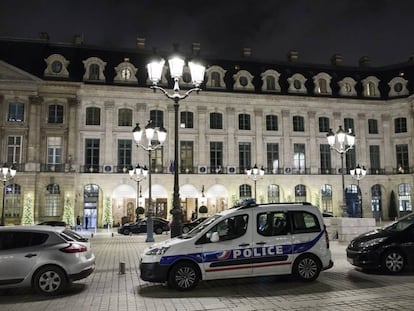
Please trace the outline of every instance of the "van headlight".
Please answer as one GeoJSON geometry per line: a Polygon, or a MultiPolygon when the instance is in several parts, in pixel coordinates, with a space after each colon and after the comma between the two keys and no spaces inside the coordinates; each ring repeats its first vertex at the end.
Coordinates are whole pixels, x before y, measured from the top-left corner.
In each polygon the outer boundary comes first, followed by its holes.
{"type": "Polygon", "coordinates": [[[376,238],[368,241],[362,242],[361,242],[359,246],[362,248],[367,248],[375,246],[381,243],[387,239],[387,237],[383,237],[379,238],[376,238]]]}
{"type": "Polygon", "coordinates": [[[155,255],[162,255],[170,248],[168,247],[161,247],[157,248],[153,248],[148,250],[145,254],[148,255],[152,256],[155,255]]]}

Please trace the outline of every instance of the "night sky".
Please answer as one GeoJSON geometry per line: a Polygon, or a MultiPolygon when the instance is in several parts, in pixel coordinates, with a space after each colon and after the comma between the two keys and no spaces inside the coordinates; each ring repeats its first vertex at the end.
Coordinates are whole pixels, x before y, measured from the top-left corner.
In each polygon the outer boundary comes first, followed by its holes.
{"type": "Polygon", "coordinates": [[[357,65],[361,56],[368,56],[372,66],[388,65],[407,61],[414,52],[414,0],[293,0],[289,1],[271,0],[212,0],[206,1],[132,0],[0,0],[0,37],[39,38],[39,32],[48,32],[51,42],[69,43],[74,35],[83,35],[84,44],[115,48],[134,48],[137,36],[146,38],[147,49],[157,48],[162,51],[173,51],[173,44],[178,43],[182,53],[190,53],[192,42],[201,43],[201,57],[228,59],[237,59],[241,57],[243,47],[252,48],[252,58],[265,61],[285,61],[287,53],[291,50],[298,50],[300,62],[319,64],[329,64],[331,56],[338,52],[343,55],[345,65],[357,65]]]}

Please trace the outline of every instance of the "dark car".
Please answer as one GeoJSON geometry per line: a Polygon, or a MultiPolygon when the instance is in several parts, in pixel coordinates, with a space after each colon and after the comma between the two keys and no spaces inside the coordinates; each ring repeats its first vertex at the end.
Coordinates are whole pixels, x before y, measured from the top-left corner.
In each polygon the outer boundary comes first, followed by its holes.
{"type": "Polygon", "coordinates": [[[199,224],[201,223],[209,217],[200,217],[190,222],[184,223],[183,223],[182,227],[182,231],[183,233],[187,233],[199,224]]]}
{"type": "MultiPolygon", "coordinates": [[[[136,221],[138,222],[133,223],[129,223],[125,224],[118,228],[118,233],[126,235],[128,235],[132,233],[146,233],[147,231],[147,218],[136,221]]],[[[156,217],[152,217],[153,221],[153,229],[154,233],[159,234],[161,234],[170,230],[169,224],[168,220],[162,218],[156,217]]]]}
{"type": "Polygon", "coordinates": [[[352,265],[366,269],[380,269],[388,273],[398,273],[409,267],[414,267],[414,214],[410,214],[381,229],[378,229],[361,235],[351,241],[347,248],[347,259],[352,265]]]}
{"type": "Polygon", "coordinates": [[[38,224],[39,225],[44,225],[56,227],[64,227],[70,229],[71,229],[71,226],[65,222],[63,221],[45,221],[38,224]]]}

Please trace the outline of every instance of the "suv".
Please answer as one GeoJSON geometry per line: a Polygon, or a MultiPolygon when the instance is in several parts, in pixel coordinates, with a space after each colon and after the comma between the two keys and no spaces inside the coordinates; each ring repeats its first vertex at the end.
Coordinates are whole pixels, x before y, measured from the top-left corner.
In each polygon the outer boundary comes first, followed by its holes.
{"type": "Polygon", "coordinates": [[[331,268],[333,264],[329,247],[328,235],[320,212],[318,208],[307,203],[276,203],[258,205],[253,201],[248,201],[243,204],[224,211],[207,219],[187,234],[151,246],[145,250],[141,257],[140,264],[141,277],[144,281],[159,282],[167,282],[169,286],[181,290],[189,290],[195,287],[200,280],[205,280],[273,275],[292,274],[305,281],[314,281],[319,275],[320,271],[331,268]]]}
{"type": "Polygon", "coordinates": [[[88,240],[82,236],[73,231],[63,227],[53,226],[37,226],[22,226],[0,227],[0,288],[32,287],[39,293],[46,295],[52,295],[60,293],[69,286],[71,282],[88,277],[95,270],[95,257],[91,250],[88,240]]]}

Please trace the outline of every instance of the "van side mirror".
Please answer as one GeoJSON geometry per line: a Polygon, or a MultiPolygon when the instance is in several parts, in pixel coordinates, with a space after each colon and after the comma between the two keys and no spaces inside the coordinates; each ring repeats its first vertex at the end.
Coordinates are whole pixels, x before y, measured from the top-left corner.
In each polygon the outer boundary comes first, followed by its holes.
{"type": "Polygon", "coordinates": [[[214,243],[219,241],[220,239],[219,240],[219,236],[218,232],[213,232],[210,238],[210,241],[214,243]]]}

